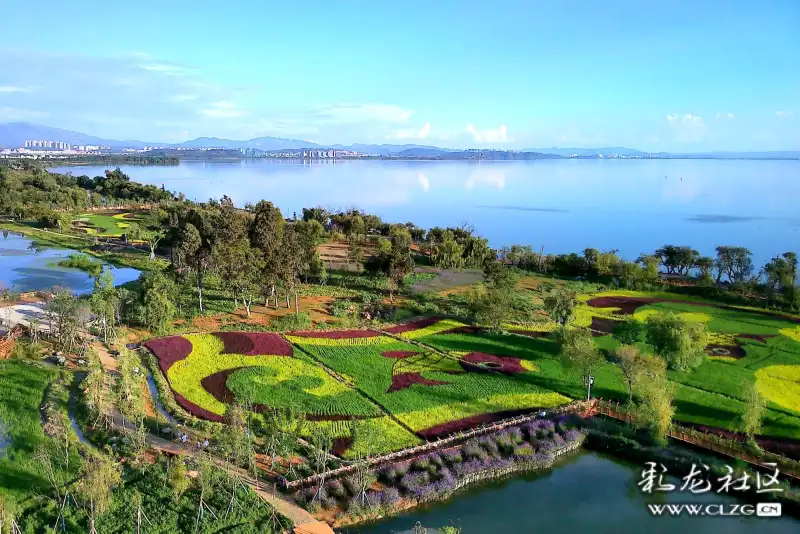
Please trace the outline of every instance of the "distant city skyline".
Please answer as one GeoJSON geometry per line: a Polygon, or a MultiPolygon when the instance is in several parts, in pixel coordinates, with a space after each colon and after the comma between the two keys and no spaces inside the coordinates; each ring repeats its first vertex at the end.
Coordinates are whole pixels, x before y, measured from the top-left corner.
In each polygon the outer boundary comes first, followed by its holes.
{"type": "Polygon", "coordinates": [[[577,1],[409,2],[393,5],[355,0],[341,5],[312,1],[300,8],[286,3],[248,0],[212,10],[184,0],[166,3],[144,0],[133,6],[75,1],[46,7],[31,18],[24,2],[3,6],[4,17],[12,21],[0,35],[0,123],[24,121],[83,132],[108,139],[177,143],[203,136],[240,140],[266,136],[307,140],[324,146],[353,143],[430,145],[446,148],[627,147],[649,152],[800,150],[800,48],[800,2],[775,0],[762,4],[741,1],[669,2],[622,0],[606,4],[577,1]]]}

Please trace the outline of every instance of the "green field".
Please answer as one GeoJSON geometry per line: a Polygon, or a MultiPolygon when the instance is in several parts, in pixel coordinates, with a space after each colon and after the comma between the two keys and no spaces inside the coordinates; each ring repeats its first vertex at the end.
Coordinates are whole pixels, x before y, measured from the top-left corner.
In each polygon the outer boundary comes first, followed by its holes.
{"type": "Polygon", "coordinates": [[[82,231],[90,235],[97,235],[107,237],[118,237],[125,233],[130,224],[142,220],[138,216],[132,217],[127,213],[123,213],[112,215],[88,213],[78,215],[74,222],[75,226],[83,229],[82,231]]]}
{"type": "MultiPolygon", "coordinates": [[[[55,378],[56,373],[17,361],[0,361],[0,423],[3,429],[0,433],[0,495],[7,497],[13,502],[21,501],[29,497],[31,493],[44,493],[49,486],[40,465],[32,456],[38,447],[52,445],[52,440],[44,434],[41,424],[40,406],[43,402],[46,386],[55,378]]],[[[59,469],[56,474],[62,481],[67,474],[59,469]]]]}
{"type": "MultiPolygon", "coordinates": [[[[451,320],[426,321],[386,336],[364,330],[276,336],[267,345],[290,347],[290,358],[266,352],[231,353],[214,334],[192,334],[154,351],[157,357],[176,361],[166,374],[174,390],[200,410],[194,415],[220,418],[226,411],[225,399],[247,399],[256,404],[278,408],[294,407],[310,416],[312,426],[324,426],[335,437],[347,437],[355,422],[374,431],[369,443],[353,443],[347,454],[357,451],[387,452],[520,411],[552,407],[585,397],[585,387],[578,373],[561,365],[558,343],[550,337],[529,337],[522,335],[464,331],[462,324],[451,320]],[[174,352],[182,342],[184,354],[174,352]],[[220,371],[230,370],[220,378],[220,371]]],[[[592,299],[596,297],[650,298],[637,304],[632,317],[642,321],[653,312],[670,311],[708,326],[713,346],[723,355],[708,358],[701,366],[690,372],[670,371],[668,376],[676,385],[676,421],[736,430],[748,388],[753,384],[768,401],[763,434],[800,439],[800,325],[793,318],[772,316],[752,310],[718,307],[700,300],[660,302],[663,294],[606,293],[584,296],[572,322],[577,326],[591,326],[594,318],[622,320],[621,309],[592,299]]],[[[627,401],[627,390],[619,367],[607,361],[595,374],[594,396],[612,400],[627,401]]],[[[620,343],[609,334],[594,337],[598,346],[608,354],[620,343]]],[[[541,322],[534,327],[546,332],[553,330],[553,323],[541,322]]],[[[235,341],[245,348],[259,341],[245,342],[238,336],[235,341]]],[[[228,333],[247,337],[247,333],[228,333]]]]}

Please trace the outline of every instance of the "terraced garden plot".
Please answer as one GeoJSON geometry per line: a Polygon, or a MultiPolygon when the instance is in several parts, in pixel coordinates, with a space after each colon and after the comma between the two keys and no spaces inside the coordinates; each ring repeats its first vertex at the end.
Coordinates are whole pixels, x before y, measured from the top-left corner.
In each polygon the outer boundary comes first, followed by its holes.
{"type": "MultiPolygon", "coordinates": [[[[192,334],[151,340],[146,345],[154,352],[179,404],[196,416],[215,421],[223,421],[227,405],[235,401],[249,401],[257,411],[269,408],[293,408],[305,413],[311,425],[326,428],[337,441],[338,452],[351,456],[361,451],[388,452],[418,443],[421,437],[431,437],[524,411],[563,404],[570,399],[525,379],[538,373],[538,367],[531,361],[474,350],[461,350],[443,354],[369,330],[325,332],[294,332],[286,336],[294,346],[277,334],[222,333],[214,334],[192,334]],[[360,426],[355,443],[348,441],[354,426],[360,426]]],[[[449,331],[464,325],[445,321],[428,321],[402,328],[398,336],[418,329],[427,332],[449,331]]]]}
{"type": "MultiPolygon", "coordinates": [[[[686,319],[705,323],[711,334],[711,343],[708,347],[709,360],[693,371],[686,373],[670,372],[669,378],[679,384],[676,394],[677,420],[735,430],[744,406],[743,402],[746,389],[753,384],[769,402],[763,434],[800,439],[800,373],[800,343],[796,337],[800,323],[800,317],[754,309],[727,306],[708,301],[665,293],[627,292],[607,292],[586,297],[579,309],[594,320],[599,316],[614,319],[627,315],[643,321],[651,314],[668,311],[676,313],[686,319]],[[598,316],[592,315],[596,308],[598,316]]],[[[609,335],[596,338],[596,342],[604,348],[611,349],[617,344],[609,335]]]]}
{"type": "Polygon", "coordinates": [[[338,373],[352,380],[354,387],[374,400],[408,428],[424,437],[447,433],[519,411],[559,405],[568,402],[567,398],[527,379],[538,372],[535,365],[528,365],[518,358],[509,358],[468,348],[442,354],[387,337],[383,343],[360,346],[343,346],[312,344],[298,344],[302,349],[338,373]]]}

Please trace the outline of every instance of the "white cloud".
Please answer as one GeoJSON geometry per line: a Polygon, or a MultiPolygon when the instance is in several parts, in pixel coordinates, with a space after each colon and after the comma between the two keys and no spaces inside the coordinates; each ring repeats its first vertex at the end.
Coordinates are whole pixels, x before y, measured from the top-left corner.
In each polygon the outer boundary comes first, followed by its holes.
{"type": "Polygon", "coordinates": [[[735,115],[733,113],[729,112],[728,111],[727,116],[726,114],[727,119],[731,119],[735,118],[735,115]]]}
{"type": "Polygon", "coordinates": [[[28,93],[33,91],[32,88],[16,86],[8,85],[2,85],[0,88],[0,93],[28,93]]]}
{"type": "Polygon", "coordinates": [[[722,113],[718,111],[715,116],[715,120],[731,120],[735,118],[734,114],[730,112],[724,113],[722,113]]]}
{"type": "Polygon", "coordinates": [[[507,128],[505,125],[501,125],[495,129],[477,130],[474,125],[468,124],[466,129],[472,136],[475,143],[504,143],[508,141],[507,128]]]}
{"type": "Polygon", "coordinates": [[[135,65],[140,69],[148,71],[162,73],[171,76],[184,76],[194,73],[193,69],[178,65],[168,63],[153,62],[149,63],[142,63],[135,65]]]}
{"type": "Polygon", "coordinates": [[[780,110],[775,112],[776,116],[785,118],[793,116],[793,112],[791,111],[780,110]]]}
{"type": "Polygon", "coordinates": [[[425,192],[429,192],[430,184],[429,180],[426,175],[422,173],[418,173],[417,175],[417,179],[419,183],[425,192]]]}
{"type": "Polygon", "coordinates": [[[413,129],[415,128],[399,130],[387,136],[388,139],[402,140],[417,139],[424,139],[428,137],[431,128],[430,123],[426,122],[420,130],[413,129]]]}
{"type": "Polygon", "coordinates": [[[244,113],[236,108],[235,104],[227,101],[219,101],[212,104],[211,106],[200,111],[205,116],[217,118],[229,118],[240,117],[244,115],[244,113]]]}
{"type": "Polygon", "coordinates": [[[7,107],[2,107],[0,110],[0,121],[11,121],[26,120],[46,117],[48,114],[40,111],[7,107]]]}
{"type": "Polygon", "coordinates": [[[195,100],[199,98],[197,94],[177,94],[167,99],[172,102],[182,102],[195,100]]]}
{"type": "Polygon", "coordinates": [[[362,122],[405,122],[413,115],[414,111],[406,109],[396,105],[388,104],[356,104],[347,103],[341,104],[318,106],[313,109],[317,115],[335,122],[345,123],[362,122]]]}

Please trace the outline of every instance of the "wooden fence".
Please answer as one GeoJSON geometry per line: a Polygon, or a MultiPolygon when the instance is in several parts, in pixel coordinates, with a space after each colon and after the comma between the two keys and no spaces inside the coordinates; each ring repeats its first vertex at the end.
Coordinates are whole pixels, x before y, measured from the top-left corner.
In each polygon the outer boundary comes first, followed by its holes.
{"type": "MultiPolygon", "coordinates": [[[[367,464],[371,467],[393,462],[449,447],[471,438],[480,436],[540,419],[538,413],[517,416],[456,433],[446,437],[424,443],[418,446],[388,454],[367,459],[367,464]]],[[[350,464],[321,474],[317,474],[290,482],[281,481],[282,487],[286,489],[296,489],[312,483],[322,478],[338,477],[354,471],[358,468],[358,464],[350,464]]],[[[574,413],[585,415],[591,411],[593,406],[591,401],[577,401],[547,412],[547,418],[553,418],[574,413]]]]}
{"type": "Polygon", "coordinates": [[[11,330],[8,335],[0,340],[0,360],[4,360],[9,357],[18,338],[22,336],[26,329],[23,325],[16,325],[11,330]]]}
{"type": "MultiPolygon", "coordinates": [[[[669,432],[670,438],[723,455],[741,460],[758,467],[770,470],[777,466],[781,474],[795,482],[800,481],[800,462],[775,453],[765,452],[760,455],[755,455],[745,449],[743,443],[739,441],[673,424],[669,432]]],[[[634,416],[627,411],[618,403],[613,403],[594,398],[592,410],[596,413],[626,422],[634,422],[634,416]]]]}

